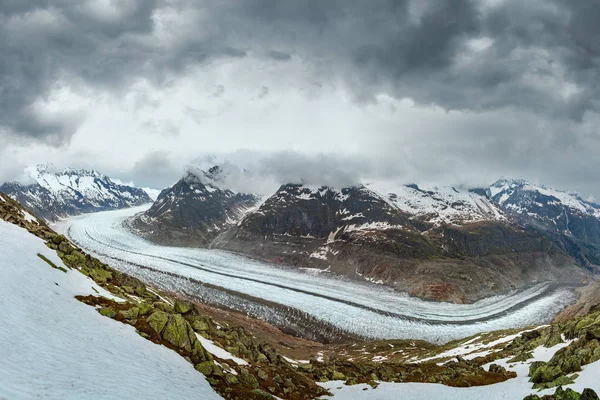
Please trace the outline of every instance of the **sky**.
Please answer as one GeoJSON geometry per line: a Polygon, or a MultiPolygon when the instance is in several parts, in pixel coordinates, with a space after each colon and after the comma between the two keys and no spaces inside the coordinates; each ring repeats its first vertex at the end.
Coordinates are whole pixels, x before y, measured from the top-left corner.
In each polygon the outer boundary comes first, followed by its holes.
{"type": "Polygon", "coordinates": [[[501,177],[521,178],[600,199],[600,89],[600,1],[540,0],[360,0],[216,0],[0,0],[0,182],[21,178],[24,167],[47,162],[59,167],[90,168],[137,185],[161,188],[176,182],[189,167],[214,162],[234,163],[276,183],[299,181],[315,184],[345,185],[378,180],[403,183],[486,185],[501,177]]]}

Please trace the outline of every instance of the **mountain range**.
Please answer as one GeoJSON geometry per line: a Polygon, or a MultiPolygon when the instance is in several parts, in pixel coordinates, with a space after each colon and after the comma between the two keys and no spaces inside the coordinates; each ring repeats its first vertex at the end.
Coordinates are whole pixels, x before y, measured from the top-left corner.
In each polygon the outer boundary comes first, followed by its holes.
{"type": "MultiPolygon", "coordinates": [[[[342,188],[287,183],[270,196],[239,192],[227,187],[227,174],[221,167],[215,166],[205,171],[188,172],[178,182],[162,191],[149,209],[128,221],[129,226],[142,236],[156,243],[167,245],[215,248],[235,252],[284,266],[384,284],[416,296],[442,301],[469,302],[542,281],[577,284],[593,279],[600,269],[600,205],[584,200],[576,194],[556,190],[522,180],[502,179],[484,188],[420,186],[416,184],[390,186],[376,182],[342,188]]],[[[28,170],[33,184],[5,183],[0,189],[24,205],[35,214],[49,221],[78,214],[136,206],[153,201],[143,189],[116,183],[107,177],[94,171],[68,169],[52,174],[44,166],[28,170]]]]}
{"type": "Polygon", "coordinates": [[[283,184],[273,195],[262,198],[256,194],[237,193],[225,187],[218,166],[196,176],[189,174],[172,187],[164,190],[151,208],[129,222],[140,234],[158,243],[223,249],[287,266],[385,284],[417,296],[445,301],[468,302],[542,281],[576,284],[589,280],[598,272],[600,241],[600,209],[596,204],[585,201],[575,194],[558,191],[519,180],[500,180],[485,188],[443,187],[422,187],[414,184],[391,187],[377,183],[341,188],[295,184],[283,184]]]}
{"type": "Polygon", "coordinates": [[[14,199],[38,216],[48,221],[55,221],[61,218],[87,213],[138,206],[154,201],[144,189],[113,182],[110,178],[95,171],[67,169],[52,173],[47,165],[39,165],[26,170],[29,182],[24,184],[15,181],[5,183],[0,186],[0,190],[14,199]]]}

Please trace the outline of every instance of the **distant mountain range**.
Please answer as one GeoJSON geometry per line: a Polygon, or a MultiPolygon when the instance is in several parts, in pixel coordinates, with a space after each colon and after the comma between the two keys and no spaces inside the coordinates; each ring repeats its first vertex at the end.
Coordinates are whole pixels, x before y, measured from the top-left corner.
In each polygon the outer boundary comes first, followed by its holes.
{"type": "Polygon", "coordinates": [[[598,206],[583,200],[576,195],[549,189],[522,181],[501,180],[485,188],[400,186],[393,188],[380,184],[359,185],[355,187],[337,188],[289,184],[283,185],[272,195],[262,199],[258,195],[237,193],[226,188],[218,176],[221,170],[216,167],[195,176],[189,174],[171,188],[163,191],[151,209],[130,222],[141,234],[159,243],[218,248],[245,254],[268,261],[304,268],[315,273],[329,273],[386,284],[414,295],[444,301],[467,302],[540,281],[551,281],[575,283],[585,281],[598,271],[600,242],[598,206]]]}
{"type": "Polygon", "coordinates": [[[27,170],[31,183],[24,185],[18,182],[9,182],[0,186],[0,190],[14,199],[38,216],[48,221],[54,221],[61,218],[92,212],[117,209],[142,205],[153,201],[145,190],[138,188],[113,182],[110,178],[95,171],[68,169],[53,173],[48,170],[48,166],[41,165],[27,170]]]}

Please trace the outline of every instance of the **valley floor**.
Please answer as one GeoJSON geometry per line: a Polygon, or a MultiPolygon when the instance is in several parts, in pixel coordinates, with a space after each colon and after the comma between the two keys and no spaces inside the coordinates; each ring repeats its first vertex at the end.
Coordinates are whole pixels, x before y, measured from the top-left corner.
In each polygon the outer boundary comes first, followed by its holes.
{"type": "Polygon", "coordinates": [[[313,274],[278,267],[222,251],[158,246],[138,237],[125,228],[123,221],[146,208],[131,209],[91,214],[66,220],[54,227],[87,251],[99,257],[115,267],[167,290],[194,297],[205,302],[234,309],[265,320],[277,326],[295,329],[294,325],[301,325],[298,315],[333,326],[343,332],[368,338],[387,339],[401,339],[416,338],[439,343],[470,336],[479,332],[536,325],[546,322],[574,298],[570,291],[541,284],[522,291],[485,299],[473,304],[463,305],[425,301],[402,294],[382,286],[366,282],[362,284],[321,274],[313,274]]]}
{"type": "Polygon", "coordinates": [[[23,229],[0,220],[0,399],[96,399],[189,398],[220,399],[202,375],[180,356],[166,347],[158,346],[138,335],[134,328],[102,316],[97,311],[75,299],[75,295],[101,295],[112,298],[111,294],[77,271],[67,269],[54,251],[45,246],[44,242],[23,229]],[[66,270],[52,268],[39,254],[58,267],[66,270]]]}

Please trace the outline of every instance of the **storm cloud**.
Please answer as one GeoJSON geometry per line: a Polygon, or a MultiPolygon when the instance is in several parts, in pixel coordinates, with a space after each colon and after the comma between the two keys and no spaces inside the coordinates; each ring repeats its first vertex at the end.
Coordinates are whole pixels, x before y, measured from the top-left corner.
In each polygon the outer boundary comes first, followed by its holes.
{"type": "MultiPolygon", "coordinates": [[[[260,155],[256,169],[278,181],[300,181],[344,184],[367,179],[422,180],[479,184],[509,174],[600,195],[597,185],[600,93],[600,2],[489,0],[293,1],[289,0],[207,1],[177,0],[87,0],[75,3],[65,0],[0,0],[0,136],[4,149],[0,150],[23,163],[45,162],[34,158],[43,153],[73,165],[78,151],[97,152],[98,168],[147,185],[162,186],[193,159],[210,152],[235,156],[241,147],[260,155]],[[120,145],[134,153],[101,151],[104,136],[114,139],[130,138],[120,145]]],[[[15,165],[0,161],[6,179],[15,165]]]]}

